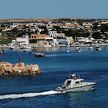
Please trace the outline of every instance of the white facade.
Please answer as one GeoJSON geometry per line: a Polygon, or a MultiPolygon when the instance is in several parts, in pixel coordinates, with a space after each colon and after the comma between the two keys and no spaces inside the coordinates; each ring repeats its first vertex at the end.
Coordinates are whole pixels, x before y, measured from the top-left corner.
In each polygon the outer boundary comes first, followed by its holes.
{"type": "Polygon", "coordinates": [[[77,37],[78,42],[81,43],[87,43],[91,42],[89,43],[93,42],[94,39],[93,38],[85,37],[87,38],[81,37],[77,37]]]}
{"type": "Polygon", "coordinates": [[[29,44],[29,40],[28,36],[24,37],[20,37],[16,38],[16,43],[19,45],[25,45],[29,44]]]}
{"type": "Polygon", "coordinates": [[[68,45],[71,45],[74,41],[72,37],[66,37],[68,45]]]}
{"type": "Polygon", "coordinates": [[[83,22],[82,26],[85,27],[89,28],[93,26],[93,23],[91,22],[83,22]]]}
{"type": "Polygon", "coordinates": [[[56,37],[57,35],[57,31],[49,31],[49,35],[52,37],[56,37]]]}
{"type": "Polygon", "coordinates": [[[57,33],[56,35],[57,37],[66,38],[66,37],[64,33],[57,33]]]}

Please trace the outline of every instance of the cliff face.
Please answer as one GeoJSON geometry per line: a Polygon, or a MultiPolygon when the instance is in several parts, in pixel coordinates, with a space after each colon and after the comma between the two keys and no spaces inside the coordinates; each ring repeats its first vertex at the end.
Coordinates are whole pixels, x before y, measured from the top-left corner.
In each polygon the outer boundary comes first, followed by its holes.
{"type": "Polygon", "coordinates": [[[40,74],[40,69],[38,65],[36,64],[25,65],[24,63],[19,63],[13,64],[6,62],[0,62],[0,76],[5,76],[6,75],[10,76],[13,75],[11,76],[18,75],[36,75],[40,74]]]}

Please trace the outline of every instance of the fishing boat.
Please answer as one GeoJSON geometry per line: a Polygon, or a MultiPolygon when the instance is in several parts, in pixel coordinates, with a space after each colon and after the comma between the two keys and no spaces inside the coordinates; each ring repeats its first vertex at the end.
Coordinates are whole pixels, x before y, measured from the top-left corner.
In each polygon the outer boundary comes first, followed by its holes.
{"type": "Polygon", "coordinates": [[[85,91],[93,90],[95,85],[97,84],[94,82],[85,82],[84,79],[77,78],[76,75],[77,74],[71,74],[69,78],[65,80],[64,84],[60,87],[58,87],[57,86],[56,91],[66,92],[64,93],[68,92],[72,92],[85,91]]]}

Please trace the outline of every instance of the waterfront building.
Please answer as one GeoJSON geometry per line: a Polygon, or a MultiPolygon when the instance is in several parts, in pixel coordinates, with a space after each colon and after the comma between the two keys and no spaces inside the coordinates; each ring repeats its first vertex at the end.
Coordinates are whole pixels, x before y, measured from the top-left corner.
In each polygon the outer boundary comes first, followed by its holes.
{"type": "Polygon", "coordinates": [[[29,40],[28,36],[24,36],[26,37],[17,37],[14,41],[13,39],[11,45],[25,45],[29,44],[29,40]]]}
{"type": "Polygon", "coordinates": [[[25,37],[17,37],[16,39],[16,43],[19,45],[25,45],[29,44],[29,40],[28,36],[23,36],[25,37]]]}
{"type": "Polygon", "coordinates": [[[64,33],[57,33],[56,39],[57,39],[59,45],[60,43],[61,47],[63,45],[67,45],[67,39],[64,33]]]}
{"type": "Polygon", "coordinates": [[[95,40],[91,37],[77,37],[77,42],[81,44],[85,44],[86,43],[87,44],[88,42],[88,44],[93,42],[95,40]]]}
{"type": "Polygon", "coordinates": [[[24,36],[22,37],[18,37],[14,40],[12,40],[12,42],[10,44],[10,48],[13,49],[19,49],[22,48],[20,49],[24,48],[28,48],[28,46],[30,50],[31,47],[29,47],[29,40],[28,36],[24,36]]]}
{"type": "Polygon", "coordinates": [[[29,39],[30,44],[31,43],[35,43],[40,46],[48,45],[52,42],[53,38],[53,37],[48,36],[50,35],[42,34],[31,34],[30,38],[29,39]]]}

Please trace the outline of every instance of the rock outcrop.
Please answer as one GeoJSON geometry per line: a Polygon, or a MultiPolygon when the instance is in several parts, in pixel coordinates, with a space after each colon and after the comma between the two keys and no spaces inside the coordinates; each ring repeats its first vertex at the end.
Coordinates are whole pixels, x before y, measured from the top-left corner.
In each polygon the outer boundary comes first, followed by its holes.
{"type": "Polygon", "coordinates": [[[19,63],[13,64],[6,62],[0,62],[0,76],[9,75],[9,76],[18,75],[36,75],[40,74],[40,69],[38,65],[36,64],[25,65],[24,63],[19,63]]]}

